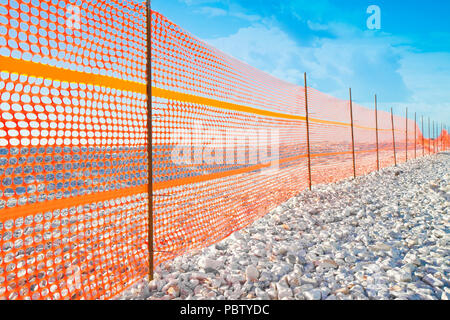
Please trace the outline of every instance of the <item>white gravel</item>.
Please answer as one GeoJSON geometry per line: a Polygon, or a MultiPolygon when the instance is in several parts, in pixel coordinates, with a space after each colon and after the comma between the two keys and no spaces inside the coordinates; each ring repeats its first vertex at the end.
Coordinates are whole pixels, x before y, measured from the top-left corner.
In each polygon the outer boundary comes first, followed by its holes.
{"type": "Polygon", "coordinates": [[[450,299],[449,262],[449,248],[450,153],[442,153],[401,164],[354,180],[350,179],[329,185],[314,186],[312,191],[308,190],[291,199],[245,229],[210,247],[176,258],[157,267],[154,280],[149,283],[144,279],[122,294],[119,299],[326,299],[330,300],[365,299],[450,299]]]}

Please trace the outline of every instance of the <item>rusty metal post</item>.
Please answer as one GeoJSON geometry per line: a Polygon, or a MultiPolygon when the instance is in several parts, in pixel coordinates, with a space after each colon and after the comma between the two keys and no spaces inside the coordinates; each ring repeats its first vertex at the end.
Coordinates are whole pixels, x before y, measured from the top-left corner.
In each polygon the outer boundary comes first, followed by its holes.
{"type": "Polygon", "coordinates": [[[406,108],[406,116],[405,120],[406,124],[406,146],[405,144],[406,148],[406,158],[405,162],[409,161],[408,160],[408,108],[406,108]]]}
{"type": "Polygon", "coordinates": [[[149,274],[149,281],[153,280],[154,270],[154,250],[153,227],[153,182],[152,178],[153,174],[152,165],[152,160],[153,152],[152,147],[153,143],[152,134],[152,93],[151,60],[151,0],[146,0],[147,47],[147,62],[146,66],[147,78],[147,142],[148,180],[148,232],[149,274]]]}
{"type": "Polygon", "coordinates": [[[352,149],[353,167],[353,173],[355,179],[356,177],[356,166],[355,157],[354,138],[354,133],[353,120],[352,103],[352,99],[351,88],[349,88],[350,103],[350,107],[351,125],[351,129],[352,145],[352,149]]]}
{"type": "Polygon", "coordinates": [[[311,164],[310,149],[310,143],[309,122],[309,116],[308,105],[307,84],[307,75],[305,71],[304,76],[304,84],[305,104],[306,121],[307,141],[308,166],[309,188],[311,191],[312,187],[311,164]]]}
{"type": "Polygon", "coordinates": [[[396,167],[397,165],[396,154],[395,141],[394,126],[393,113],[392,106],[391,109],[391,123],[392,131],[393,143],[394,159],[394,163],[396,167]]]}
{"type": "Polygon", "coordinates": [[[379,144],[378,129],[378,125],[377,108],[377,96],[375,93],[375,112],[376,130],[376,144],[377,162],[377,168],[378,172],[380,170],[379,161],[379,144]]]}

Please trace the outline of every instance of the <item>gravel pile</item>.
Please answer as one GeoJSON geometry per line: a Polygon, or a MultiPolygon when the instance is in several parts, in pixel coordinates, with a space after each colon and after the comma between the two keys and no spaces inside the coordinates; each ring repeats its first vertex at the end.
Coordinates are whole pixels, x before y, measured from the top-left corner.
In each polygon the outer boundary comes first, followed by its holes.
{"type": "Polygon", "coordinates": [[[144,279],[122,294],[119,299],[304,299],[312,300],[385,299],[450,299],[449,277],[450,269],[449,249],[450,153],[442,153],[437,155],[422,158],[361,177],[354,180],[349,179],[335,184],[314,186],[312,191],[307,190],[283,204],[250,226],[215,245],[177,258],[156,268],[155,279],[149,283],[144,279]]]}

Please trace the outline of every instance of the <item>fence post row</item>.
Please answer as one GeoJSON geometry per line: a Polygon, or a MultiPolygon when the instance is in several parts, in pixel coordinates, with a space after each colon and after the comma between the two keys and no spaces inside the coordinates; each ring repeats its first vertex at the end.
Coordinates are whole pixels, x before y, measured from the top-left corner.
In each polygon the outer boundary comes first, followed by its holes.
{"type": "Polygon", "coordinates": [[[307,141],[307,146],[308,166],[309,187],[310,191],[312,188],[311,164],[310,151],[310,146],[309,125],[309,116],[308,105],[307,84],[307,75],[305,71],[304,76],[304,84],[305,104],[306,121],[307,141]]]}
{"type": "Polygon", "coordinates": [[[148,272],[149,281],[153,280],[154,270],[154,256],[153,221],[153,192],[152,157],[153,153],[152,147],[153,143],[152,138],[152,91],[151,86],[152,82],[151,73],[151,41],[148,40],[151,39],[151,4],[150,0],[146,0],[146,19],[147,28],[146,32],[147,40],[147,53],[146,69],[147,85],[146,89],[147,93],[147,140],[148,174],[148,233],[149,273],[148,272]]]}
{"type": "Polygon", "coordinates": [[[393,111],[391,106],[391,124],[392,130],[393,144],[394,160],[394,165],[397,166],[396,156],[395,139],[394,128],[393,111]]]}
{"type": "Polygon", "coordinates": [[[375,93],[375,111],[376,129],[376,143],[377,161],[377,171],[381,170],[380,169],[379,162],[379,146],[378,129],[378,125],[377,108],[377,96],[375,93]]]}
{"type": "Polygon", "coordinates": [[[354,138],[353,120],[352,103],[352,97],[351,88],[349,88],[350,106],[351,125],[351,129],[352,145],[352,150],[353,168],[353,173],[355,179],[356,177],[356,168],[355,157],[354,138]]]}

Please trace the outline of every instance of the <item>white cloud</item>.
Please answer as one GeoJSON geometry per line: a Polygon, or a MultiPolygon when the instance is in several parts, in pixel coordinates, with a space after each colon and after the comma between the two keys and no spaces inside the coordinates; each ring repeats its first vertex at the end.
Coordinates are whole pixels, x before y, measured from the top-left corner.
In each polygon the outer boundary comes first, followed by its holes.
{"type": "Polygon", "coordinates": [[[221,16],[225,16],[227,15],[227,11],[223,9],[212,7],[202,7],[194,11],[194,12],[203,14],[207,15],[211,17],[221,16]]]}
{"type": "Polygon", "coordinates": [[[329,26],[325,24],[322,24],[308,20],[307,23],[308,26],[311,30],[318,31],[328,30],[329,28],[329,26]]]}
{"type": "Polygon", "coordinates": [[[450,102],[450,53],[441,53],[437,52],[431,53],[422,53],[408,52],[402,57],[400,72],[406,84],[413,91],[412,99],[416,102],[420,101],[428,104],[437,103],[450,102]]]}
{"type": "Polygon", "coordinates": [[[404,110],[407,106],[411,115],[416,112],[420,115],[426,114],[436,121],[442,121],[450,124],[450,89],[449,85],[450,81],[450,53],[442,52],[427,53],[405,52],[401,61],[401,66],[399,71],[402,76],[403,80],[412,93],[409,101],[405,102],[394,103],[393,106],[398,110],[404,110]]]}
{"type": "Polygon", "coordinates": [[[207,4],[216,3],[220,3],[221,0],[179,0],[180,2],[185,3],[185,4],[190,6],[197,5],[207,4]]]}
{"type": "Polygon", "coordinates": [[[246,28],[242,28],[236,33],[227,37],[206,40],[206,42],[227,53],[257,68],[267,72],[286,81],[295,82],[300,71],[294,68],[291,62],[296,59],[302,59],[301,52],[292,39],[280,29],[276,27],[267,27],[261,24],[257,24],[246,28]]]}
{"type": "MultiPolygon", "coordinates": [[[[447,87],[450,82],[450,53],[414,53],[413,49],[406,46],[407,41],[385,34],[378,34],[368,31],[364,32],[344,24],[330,24],[326,27],[337,37],[333,38],[319,38],[307,46],[294,41],[287,33],[274,25],[256,23],[249,27],[242,28],[235,33],[226,37],[204,40],[217,48],[255,67],[283,80],[301,85],[303,81],[303,72],[307,70],[310,85],[322,91],[342,99],[348,99],[348,88],[352,87],[357,102],[369,101],[366,105],[372,107],[372,97],[376,92],[379,96],[380,106],[387,109],[392,106],[402,115],[406,106],[410,109],[411,115],[415,111],[428,114],[435,119],[444,119],[450,123],[450,92],[447,87]]],[[[324,25],[311,24],[312,28],[325,29],[324,25]]]]}
{"type": "Polygon", "coordinates": [[[236,4],[230,3],[226,9],[216,7],[208,6],[203,6],[193,11],[197,13],[203,14],[210,17],[216,17],[220,16],[224,17],[226,16],[233,17],[244,20],[252,22],[257,22],[255,21],[261,20],[261,16],[249,14],[244,13],[243,8],[236,4]]]}
{"type": "MultiPolygon", "coordinates": [[[[242,28],[235,34],[225,37],[205,41],[209,43],[223,51],[249,64],[284,80],[295,83],[302,83],[303,71],[308,71],[312,80],[311,84],[321,88],[331,94],[340,95],[347,92],[349,86],[354,85],[366,90],[368,86],[361,83],[352,83],[356,77],[363,77],[374,78],[367,74],[361,74],[371,66],[371,72],[379,73],[374,66],[383,63],[383,57],[389,54],[394,57],[394,53],[389,43],[377,40],[370,37],[358,39],[353,38],[349,40],[347,35],[353,35],[355,30],[337,24],[330,27],[337,34],[346,35],[347,39],[316,39],[310,46],[300,45],[281,29],[275,26],[255,24],[246,28],[242,28]]],[[[391,81],[397,81],[401,80],[396,70],[392,70],[391,81]]],[[[377,73],[376,78],[381,77],[377,73]]]]}

